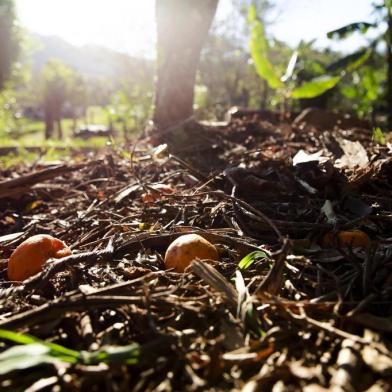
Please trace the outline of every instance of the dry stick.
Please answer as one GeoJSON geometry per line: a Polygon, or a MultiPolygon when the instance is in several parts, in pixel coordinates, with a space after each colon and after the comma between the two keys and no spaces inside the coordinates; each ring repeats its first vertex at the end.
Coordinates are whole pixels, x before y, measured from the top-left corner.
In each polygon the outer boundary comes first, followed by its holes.
{"type": "Polygon", "coordinates": [[[143,297],[133,297],[121,295],[113,295],[117,293],[123,293],[125,289],[142,280],[147,280],[155,278],[156,274],[150,273],[141,277],[125,282],[118,283],[110,286],[95,290],[94,292],[87,294],[76,293],[64,298],[62,297],[33,309],[22,312],[0,321],[0,328],[17,328],[30,325],[38,322],[49,321],[63,314],[67,311],[74,310],[90,310],[87,306],[93,303],[97,306],[108,306],[110,301],[111,305],[118,306],[136,301],[143,302],[143,297]]]}
{"type": "MultiPolygon", "coordinates": [[[[153,235],[152,237],[150,233],[143,234],[125,242],[124,244],[118,247],[114,253],[116,257],[124,255],[132,251],[132,253],[136,253],[143,248],[165,248],[168,244],[184,234],[182,231],[177,233],[153,235]]],[[[230,237],[225,235],[212,233],[207,230],[195,230],[186,231],[186,234],[199,234],[212,243],[222,243],[236,249],[240,254],[241,257],[253,251],[260,249],[256,246],[248,243],[242,240],[230,237]]]]}
{"type": "MultiPolygon", "coordinates": [[[[101,262],[106,259],[120,258],[130,253],[134,258],[140,250],[144,248],[164,248],[173,241],[185,233],[179,233],[156,235],[152,236],[148,233],[136,237],[113,249],[111,248],[93,252],[85,252],[78,254],[72,255],[59,259],[51,259],[46,262],[45,269],[41,272],[24,281],[23,285],[0,290],[0,300],[9,297],[12,293],[35,289],[45,286],[51,277],[70,266],[82,262],[90,264],[101,262]]],[[[190,234],[200,234],[209,241],[213,243],[223,243],[234,248],[239,252],[241,257],[258,249],[257,247],[240,240],[229,237],[200,230],[186,232],[190,234]]]]}
{"type": "Polygon", "coordinates": [[[38,322],[43,323],[54,319],[61,316],[70,311],[84,311],[102,307],[107,308],[111,306],[120,306],[134,304],[136,303],[143,304],[144,300],[142,296],[86,296],[82,294],[78,294],[66,299],[62,299],[42,305],[36,308],[15,315],[4,320],[0,321],[0,328],[5,329],[13,329],[32,325],[38,322]]]}
{"type": "Polygon", "coordinates": [[[366,328],[369,328],[375,331],[386,333],[392,333],[392,319],[387,317],[382,317],[376,316],[370,313],[357,313],[350,316],[347,316],[346,319],[362,326],[366,328]]]}
{"type": "Polygon", "coordinates": [[[193,176],[202,181],[207,181],[208,179],[205,175],[198,171],[186,162],[180,158],[172,154],[169,154],[169,159],[173,160],[179,164],[184,168],[188,170],[193,176]]]}
{"type": "Polygon", "coordinates": [[[336,372],[333,375],[329,386],[330,390],[337,391],[355,391],[358,384],[358,378],[363,364],[359,350],[360,346],[352,341],[351,339],[346,339],[342,341],[340,353],[339,352],[336,364],[338,368],[336,372]]]}
{"type": "Polygon", "coordinates": [[[237,293],[231,284],[229,284],[224,276],[218,272],[215,268],[208,264],[199,260],[194,260],[191,265],[192,272],[198,276],[217,291],[224,294],[227,299],[232,310],[233,314],[236,314],[237,308],[238,297],[237,293]]]}
{"type": "MultiPolygon", "coordinates": [[[[330,224],[317,223],[301,222],[289,221],[275,220],[272,222],[276,225],[287,227],[288,226],[295,226],[296,228],[303,229],[309,229],[307,230],[316,229],[332,229],[332,225],[330,224]]],[[[254,221],[265,223],[265,219],[263,219],[253,213],[252,212],[245,209],[241,206],[237,206],[241,209],[241,212],[251,219],[256,220],[254,221]]]]}
{"type": "Polygon", "coordinates": [[[233,196],[227,194],[221,191],[208,191],[206,192],[195,193],[191,195],[168,195],[168,197],[175,198],[193,198],[196,196],[211,196],[211,195],[230,200],[239,204],[244,208],[260,218],[271,227],[278,237],[279,241],[283,242],[284,237],[271,219],[269,218],[263,213],[250,205],[246,202],[233,196]]]}
{"type": "Polygon", "coordinates": [[[314,319],[306,315],[305,311],[302,307],[298,307],[298,311],[300,312],[300,315],[297,315],[291,312],[287,309],[283,307],[282,309],[288,314],[291,319],[298,322],[302,324],[307,323],[307,324],[344,339],[348,339],[362,346],[368,346],[375,349],[380,353],[387,356],[388,358],[392,358],[392,353],[382,345],[371,341],[356,335],[351,334],[347,332],[337,328],[330,324],[326,322],[322,322],[314,319]]]}
{"type": "Polygon", "coordinates": [[[258,291],[265,292],[275,295],[277,295],[282,288],[283,278],[283,272],[287,255],[290,248],[290,242],[286,237],[283,242],[282,248],[277,252],[270,256],[274,257],[274,263],[267,275],[260,284],[255,291],[256,294],[258,291]]]}
{"type": "Polygon", "coordinates": [[[90,316],[88,312],[85,312],[81,317],[79,321],[80,331],[83,341],[87,343],[89,349],[94,349],[94,344],[96,340],[96,338],[93,327],[92,326],[92,321],[90,316]]]}
{"type": "Polygon", "coordinates": [[[13,179],[2,181],[0,183],[0,199],[17,195],[29,189],[34,185],[40,182],[68,173],[99,162],[98,160],[93,162],[87,163],[70,166],[68,165],[58,165],[54,167],[35,172],[13,179]]]}
{"type": "MultiPolygon", "coordinates": [[[[273,230],[276,234],[280,242],[283,242],[284,238],[281,233],[272,220],[265,215],[265,214],[253,207],[251,205],[244,201],[233,196],[228,195],[224,193],[225,197],[235,202],[245,208],[249,211],[254,213],[257,217],[258,216],[264,220],[264,222],[268,224],[273,230]]],[[[214,194],[217,194],[222,195],[222,193],[220,192],[214,192],[214,194]]]]}

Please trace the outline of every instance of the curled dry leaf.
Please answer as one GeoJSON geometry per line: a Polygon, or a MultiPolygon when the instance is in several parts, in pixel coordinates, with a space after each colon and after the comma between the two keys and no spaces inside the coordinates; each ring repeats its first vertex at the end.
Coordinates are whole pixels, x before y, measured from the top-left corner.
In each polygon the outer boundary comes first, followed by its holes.
{"type": "Polygon", "coordinates": [[[172,186],[164,184],[155,184],[150,186],[148,192],[142,194],[142,201],[145,203],[152,203],[163,198],[165,194],[166,195],[169,195],[175,193],[175,189],[172,186]]]}

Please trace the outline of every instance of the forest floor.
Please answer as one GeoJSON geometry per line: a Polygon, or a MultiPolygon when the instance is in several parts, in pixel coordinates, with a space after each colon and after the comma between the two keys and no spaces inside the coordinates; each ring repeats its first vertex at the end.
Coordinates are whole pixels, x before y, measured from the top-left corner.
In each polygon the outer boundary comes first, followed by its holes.
{"type": "Polygon", "coordinates": [[[0,390],[5,391],[168,391],[242,390],[247,391],[392,391],[392,196],[392,146],[373,143],[371,129],[337,122],[329,129],[309,121],[282,122],[254,114],[234,118],[225,126],[210,128],[204,133],[196,132],[194,141],[172,154],[165,146],[152,147],[145,139],[126,149],[114,147],[104,149],[100,154],[74,151],[66,164],[51,166],[38,162],[10,167],[0,172],[0,336],[0,390]],[[47,232],[69,244],[74,255],[48,262],[42,272],[19,285],[7,280],[7,260],[16,246],[31,235],[47,232]],[[220,261],[195,260],[183,274],[165,269],[163,258],[169,244],[183,233],[199,233],[218,247],[220,261]],[[170,185],[171,194],[160,191],[158,184],[170,185]]]}

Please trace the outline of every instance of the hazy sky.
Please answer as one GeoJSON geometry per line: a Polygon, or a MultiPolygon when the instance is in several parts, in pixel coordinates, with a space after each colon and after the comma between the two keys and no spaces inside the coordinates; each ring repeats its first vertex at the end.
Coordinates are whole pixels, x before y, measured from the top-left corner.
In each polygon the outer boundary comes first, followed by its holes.
{"type": "MultiPolygon", "coordinates": [[[[57,35],[76,45],[97,44],[134,55],[144,55],[151,56],[153,52],[155,31],[154,20],[154,0],[82,0],[16,0],[17,8],[21,24],[35,32],[46,35],[57,35]]],[[[356,21],[368,20],[372,11],[372,0],[275,0],[276,7],[272,16],[275,21],[268,31],[278,38],[294,46],[302,39],[309,40],[317,37],[317,46],[326,46],[332,43],[325,38],[326,32],[351,22],[356,21]]],[[[220,0],[217,18],[222,19],[229,15],[231,0],[220,0]]],[[[340,48],[346,51],[354,50],[360,42],[360,37],[355,37],[340,45],[334,44],[334,48],[340,48]]]]}

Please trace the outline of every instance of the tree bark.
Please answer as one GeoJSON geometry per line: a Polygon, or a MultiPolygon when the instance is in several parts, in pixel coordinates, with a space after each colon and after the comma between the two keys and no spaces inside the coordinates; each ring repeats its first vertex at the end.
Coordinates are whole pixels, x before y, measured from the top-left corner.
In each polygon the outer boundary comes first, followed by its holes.
{"type": "Polygon", "coordinates": [[[386,42],[387,46],[387,99],[388,121],[388,128],[392,130],[392,7],[388,4],[387,9],[388,14],[387,19],[388,29],[386,34],[387,36],[386,42]]]}
{"type": "Polygon", "coordinates": [[[57,117],[57,121],[56,119],[57,125],[57,135],[59,140],[63,140],[63,131],[61,117],[57,117]]]}
{"type": "Polygon", "coordinates": [[[54,121],[53,112],[51,106],[47,104],[46,103],[44,108],[45,126],[45,139],[49,139],[53,136],[54,126],[54,121]]]}
{"type": "Polygon", "coordinates": [[[194,86],[202,45],[207,35],[217,7],[218,0],[156,0],[157,44],[157,79],[155,93],[155,110],[153,118],[158,129],[165,129],[189,118],[193,113],[194,86]]]}

